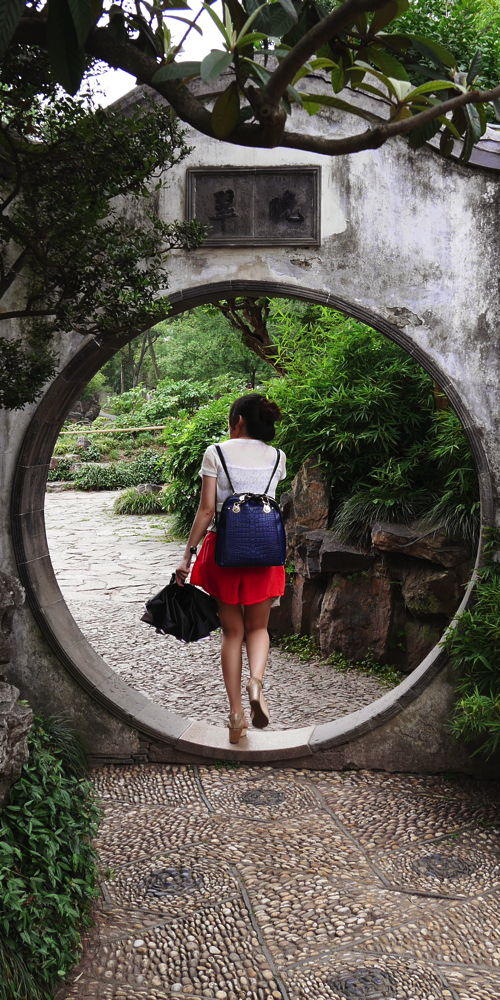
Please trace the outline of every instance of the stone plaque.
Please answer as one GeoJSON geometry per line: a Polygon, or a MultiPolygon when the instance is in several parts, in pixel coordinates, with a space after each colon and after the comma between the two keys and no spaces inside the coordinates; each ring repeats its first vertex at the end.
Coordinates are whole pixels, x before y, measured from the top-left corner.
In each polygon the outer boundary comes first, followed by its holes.
{"type": "Polygon", "coordinates": [[[187,170],[187,198],[186,215],[188,220],[196,220],[209,227],[204,246],[229,245],[233,246],[274,245],[319,246],[320,239],[319,194],[320,167],[284,167],[280,168],[192,168],[187,170]]]}

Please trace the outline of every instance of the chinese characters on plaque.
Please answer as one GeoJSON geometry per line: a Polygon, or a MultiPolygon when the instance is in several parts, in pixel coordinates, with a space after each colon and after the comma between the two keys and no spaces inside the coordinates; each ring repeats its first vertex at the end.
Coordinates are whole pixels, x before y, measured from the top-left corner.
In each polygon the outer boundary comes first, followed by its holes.
{"type": "Polygon", "coordinates": [[[319,196],[320,167],[292,167],[283,169],[257,168],[225,168],[187,169],[187,219],[194,219],[207,226],[206,246],[231,245],[277,245],[318,246],[320,241],[319,196]]]}

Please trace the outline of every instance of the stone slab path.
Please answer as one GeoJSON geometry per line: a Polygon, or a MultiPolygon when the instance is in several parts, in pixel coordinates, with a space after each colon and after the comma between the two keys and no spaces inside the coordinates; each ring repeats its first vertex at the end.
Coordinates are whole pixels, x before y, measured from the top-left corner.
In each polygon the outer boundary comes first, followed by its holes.
{"type": "MultiPolygon", "coordinates": [[[[145,601],[166,584],[179,560],[183,544],[168,539],[169,518],[165,516],[113,516],[112,509],[117,492],[88,492],[67,491],[46,494],[45,513],[49,548],[60,587],[74,617],[85,635],[110,666],[132,687],[159,704],[190,718],[225,726],[227,716],[226,699],[220,672],[220,637],[216,634],[198,643],[183,644],[171,637],[161,636],[140,621],[145,601]]],[[[293,728],[331,720],[370,703],[386,691],[378,679],[355,671],[340,673],[327,665],[312,661],[303,664],[297,656],[272,648],[266,676],[266,691],[271,709],[271,729],[293,728]]],[[[245,662],[243,681],[248,675],[248,666],[245,662]]]]}
{"type": "Polygon", "coordinates": [[[93,779],[105,813],[97,844],[104,870],[101,899],[96,906],[94,927],[86,934],[82,959],[55,1000],[338,1000],[494,1000],[500,997],[499,875],[497,814],[491,785],[465,778],[354,772],[334,773],[228,765],[221,762],[200,767],[175,765],[107,766],[94,770],[93,779]]]}

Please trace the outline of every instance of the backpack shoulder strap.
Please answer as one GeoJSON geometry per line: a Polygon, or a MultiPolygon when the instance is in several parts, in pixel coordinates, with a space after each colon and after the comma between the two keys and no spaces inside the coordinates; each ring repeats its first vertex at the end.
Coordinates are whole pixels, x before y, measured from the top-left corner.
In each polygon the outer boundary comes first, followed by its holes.
{"type": "Polygon", "coordinates": [[[217,443],[215,446],[221,462],[230,487],[234,495],[235,491],[229,475],[226,463],[221,447],[217,443]]]}
{"type": "Polygon", "coordinates": [[[264,491],[266,495],[274,476],[280,460],[280,453],[279,449],[275,449],[277,453],[277,455],[274,467],[270,478],[264,491]]]}

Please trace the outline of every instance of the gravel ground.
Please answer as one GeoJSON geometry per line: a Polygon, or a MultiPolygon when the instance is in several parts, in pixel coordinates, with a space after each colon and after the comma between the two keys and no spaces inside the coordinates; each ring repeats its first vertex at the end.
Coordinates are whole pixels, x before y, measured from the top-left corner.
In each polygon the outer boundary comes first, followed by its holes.
{"type": "MultiPolygon", "coordinates": [[[[157,635],[154,630],[140,621],[145,601],[165,585],[178,562],[183,544],[168,538],[169,517],[163,516],[113,516],[112,509],[117,492],[87,492],[66,491],[47,493],[45,509],[49,548],[60,587],[74,617],[85,635],[110,666],[132,687],[156,702],[190,718],[225,725],[227,712],[225,693],[220,672],[219,648],[220,640],[218,633],[195,644],[183,644],[171,637],[157,635]]],[[[296,656],[272,647],[264,686],[271,710],[271,729],[291,728],[329,720],[358,709],[376,699],[387,690],[376,678],[353,671],[338,673],[329,666],[312,660],[304,663],[296,656]]],[[[244,657],[243,684],[248,676],[248,665],[244,657]]]]}

